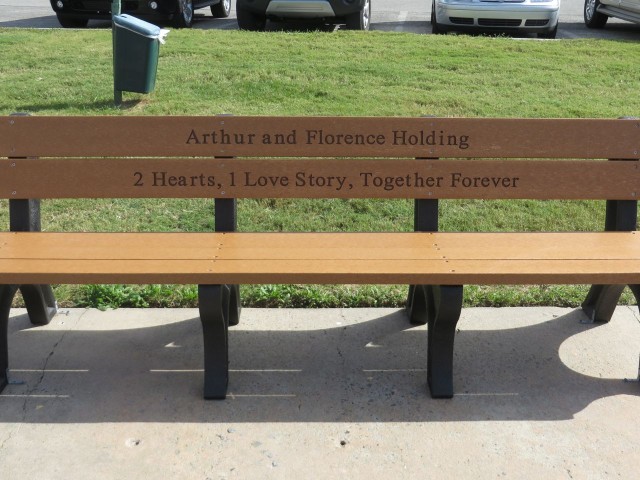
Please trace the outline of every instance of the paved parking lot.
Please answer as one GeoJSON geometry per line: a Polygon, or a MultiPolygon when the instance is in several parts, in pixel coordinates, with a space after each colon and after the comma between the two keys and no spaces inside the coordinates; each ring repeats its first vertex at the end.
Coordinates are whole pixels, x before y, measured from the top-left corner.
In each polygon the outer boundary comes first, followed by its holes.
{"type": "MultiPolygon", "coordinates": [[[[430,12],[430,0],[375,0],[372,4],[372,30],[407,32],[429,34],[431,30],[429,22],[430,12]]],[[[583,0],[563,0],[561,8],[560,23],[557,38],[586,38],[593,37],[617,39],[640,40],[640,25],[610,19],[605,30],[589,30],[584,25],[582,16],[583,0]]],[[[47,28],[60,28],[51,8],[48,0],[0,0],[0,27],[47,28]]],[[[232,0],[232,9],[230,17],[226,19],[214,19],[206,8],[196,12],[195,29],[238,29],[235,17],[235,1],[232,0]]],[[[90,28],[108,28],[108,22],[90,22],[90,28]]],[[[276,29],[281,28],[281,25],[271,25],[267,28],[276,29]]]]}

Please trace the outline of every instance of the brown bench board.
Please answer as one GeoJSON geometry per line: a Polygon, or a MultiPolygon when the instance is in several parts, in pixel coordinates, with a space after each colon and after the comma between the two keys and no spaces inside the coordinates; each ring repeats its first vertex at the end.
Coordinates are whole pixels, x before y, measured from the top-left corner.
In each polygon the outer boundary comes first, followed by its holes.
{"type": "Polygon", "coordinates": [[[8,157],[89,156],[155,157],[176,156],[285,156],[330,156],[353,157],[385,156],[400,157],[475,157],[496,158],[509,157],[637,159],[640,151],[640,120],[583,119],[453,118],[349,117],[266,117],[220,116],[216,117],[158,116],[100,116],[90,117],[0,116],[0,156],[8,157]],[[372,136],[373,143],[329,144],[326,140],[330,136],[359,135],[372,136]],[[394,132],[404,132],[405,141],[412,135],[416,136],[417,145],[403,144],[394,132]],[[320,133],[309,142],[307,131],[322,132],[325,142],[321,142],[320,133]],[[214,133],[220,138],[220,143],[212,143],[211,137],[203,137],[214,133]],[[282,143],[275,144],[278,135],[282,136],[282,143]],[[223,131],[230,137],[224,144],[223,131]],[[253,143],[248,143],[250,134],[255,136],[253,143]],[[382,136],[383,143],[376,141],[377,136],[382,136]],[[455,136],[456,145],[449,145],[455,136]]]}
{"type": "Polygon", "coordinates": [[[635,161],[569,160],[453,160],[431,161],[408,159],[215,159],[169,158],[159,159],[95,158],[0,159],[0,198],[24,199],[31,198],[443,198],[594,199],[636,200],[640,194],[640,163],[635,161]]]}

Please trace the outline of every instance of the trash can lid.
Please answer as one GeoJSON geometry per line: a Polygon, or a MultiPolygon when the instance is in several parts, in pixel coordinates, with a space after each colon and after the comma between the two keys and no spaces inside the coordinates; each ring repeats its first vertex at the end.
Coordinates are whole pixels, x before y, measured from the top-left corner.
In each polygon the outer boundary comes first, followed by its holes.
{"type": "Polygon", "coordinates": [[[160,35],[160,27],[127,14],[120,15],[116,15],[112,18],[116,28],[124,28],[147,37],[156,38],[160,35]]]}

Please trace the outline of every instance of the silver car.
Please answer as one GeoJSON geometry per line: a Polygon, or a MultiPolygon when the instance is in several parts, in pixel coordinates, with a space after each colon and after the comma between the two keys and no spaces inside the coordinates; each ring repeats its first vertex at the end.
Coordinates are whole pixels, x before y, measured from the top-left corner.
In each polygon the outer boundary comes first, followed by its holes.
{"type": "Polygon", "coordinates": [[[603,28],[609,17],[614,17],[631,22],[640,23],[640,0],[585,0],[584,9],[584,20],[587,27],[592,28],[603,28]]]}
{"type": "Polygon", "coordinates": [[[433,33],[440,34],[453,30],[483,32],[514,33],[535,33],[542,38],[556,38],[560,4],[560,0],[432,0],[431,24],[433,33]]]}
{"type": "Polygon", "coordinates": [[[344,23],[347,29],[354,30],[370,30],[371,0],[236,0],[236,7],[237,21],[240,29],[260,31],[265,29],[267,19],[276,21],[283,20],[307,20],[324,21],[328,23],[344,23]]]}

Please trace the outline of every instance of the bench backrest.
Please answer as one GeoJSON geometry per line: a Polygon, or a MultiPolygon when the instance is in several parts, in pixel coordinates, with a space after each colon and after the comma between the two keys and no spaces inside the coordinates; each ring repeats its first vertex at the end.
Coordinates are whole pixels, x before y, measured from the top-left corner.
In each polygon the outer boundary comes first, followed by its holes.
{"type": "Polygon", "coordinates": [[[640,121],[635,119],[524,119],[352,117],[56,117],[0,116],[0,165],[0,198],[17,199],[40,198],[309,198],[398,198],[431,199],[458,198],[582,199],[635,200],[640,193],[640,121]]]}

